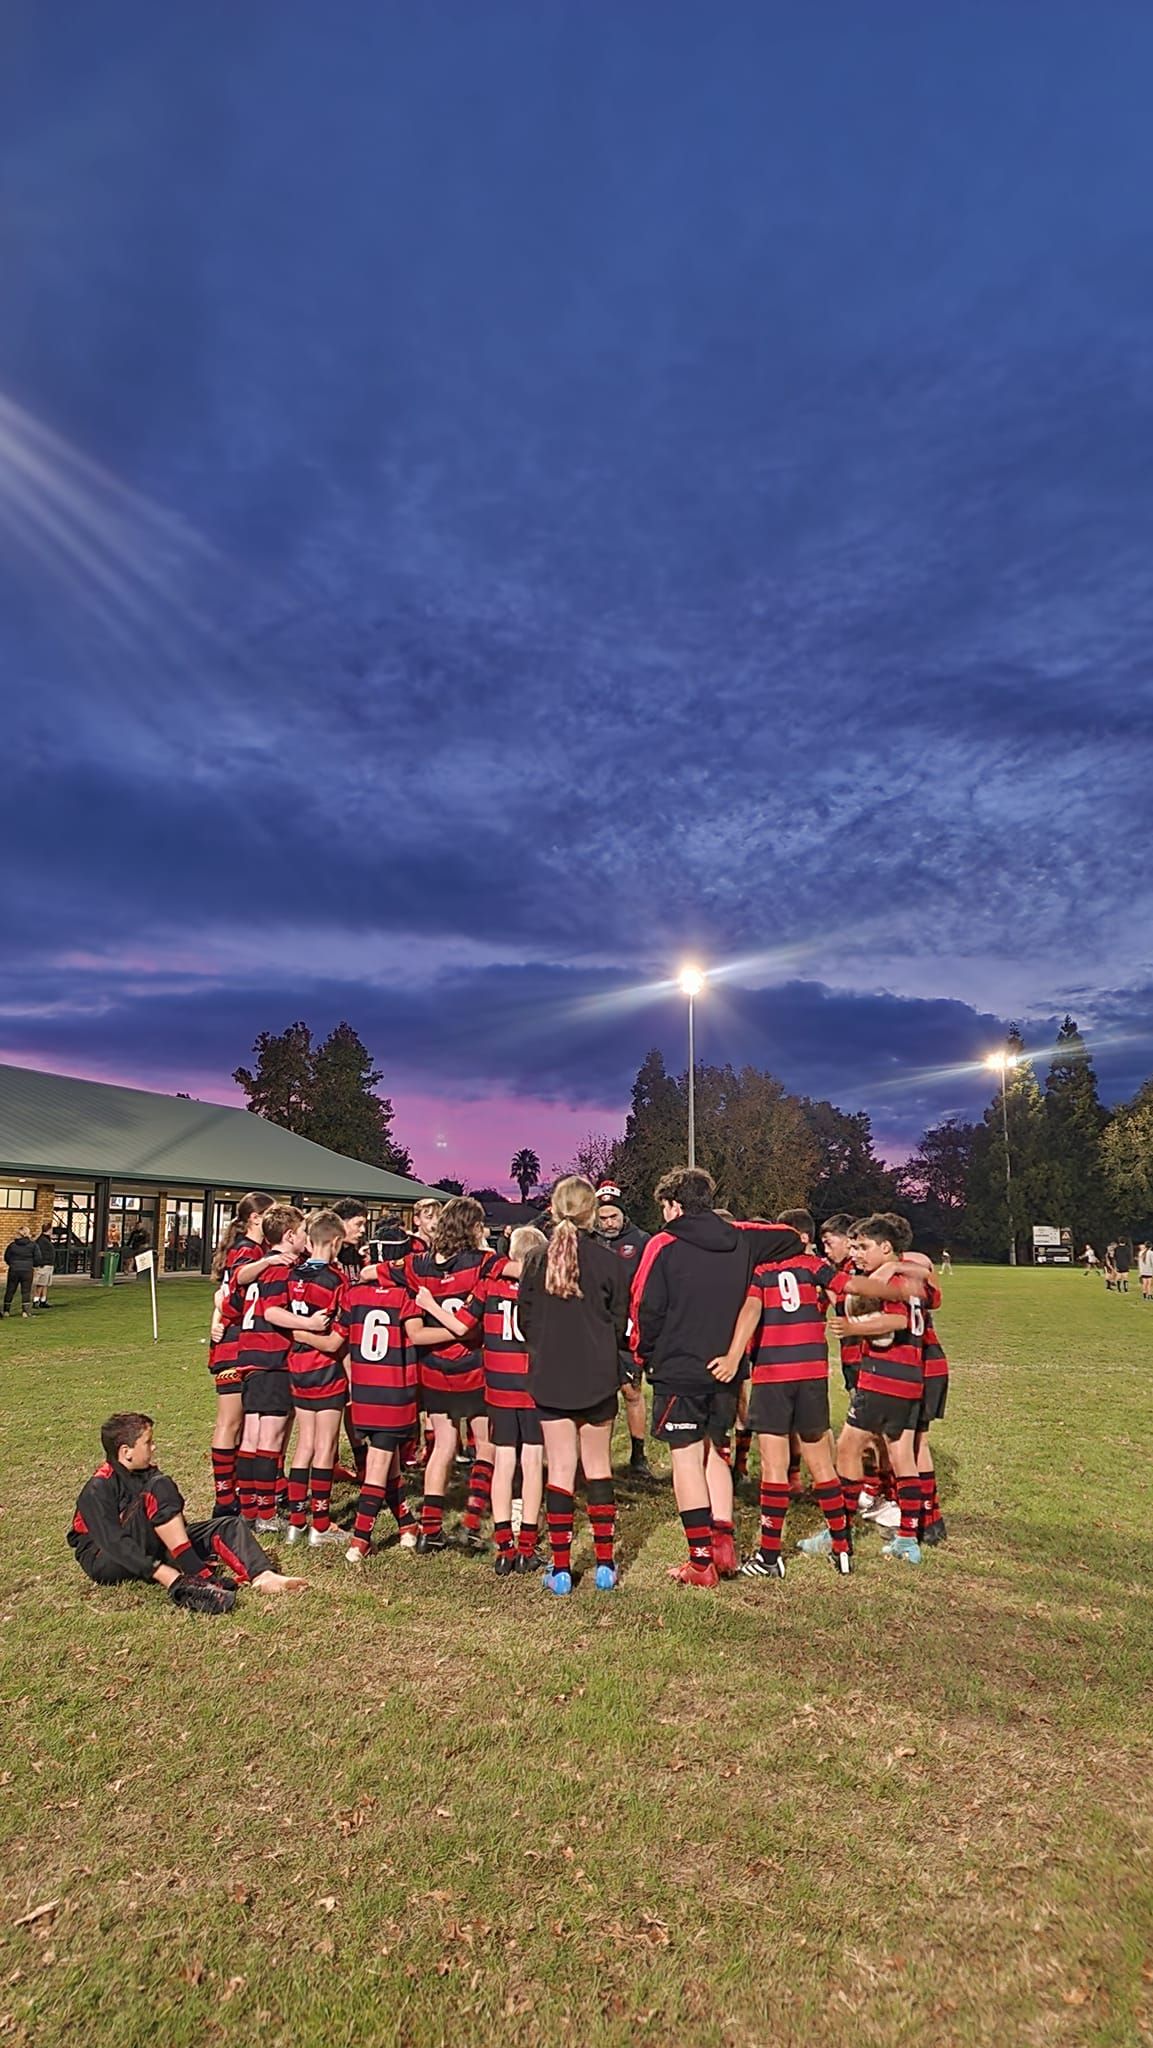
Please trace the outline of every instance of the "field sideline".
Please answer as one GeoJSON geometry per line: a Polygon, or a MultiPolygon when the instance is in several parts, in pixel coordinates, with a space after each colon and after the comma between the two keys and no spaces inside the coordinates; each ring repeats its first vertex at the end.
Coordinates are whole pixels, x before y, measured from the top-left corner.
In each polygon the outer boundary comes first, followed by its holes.
{"type": "MultiPolygon", "coordinates": [[[[664,1568],[684,1555],[669,1487],[621,1497],[622,1589],[554,1602],[533,1582],[496,1582],[488,1562],[387,1551],[357,1578],[337,1550],[303,1555],[310,1593],[265,1609],[251,1595],[224,1621],[182,1616],[148,1590],[99,1591],[84,1582],[62,1540],[77,1490],[100,1456],[96,1427],[110,1409],[142,1406],[157,1416],[161,1460],[206,1514],[211,1396],[201,1337],[210,1293],[197,1281],[160,1289],[162,1343],[152,1347],[145,1288],[59,1291],[48,1317],[0,1327],[5,1452],[0,1554],[4,1728],[0,1776],[0,2043],[320,2048],[653,2041],[683,2048],[898,2048],[898,2044],[1129,2044],[1153,2039],[1153,1634],[1150,1618],[1153,1309],[1073,1273],[958,1270],[947,1283],[939,1325],[955,1374],[938,1456],[951,1541],[918,1571],[882,1560],[876,1534],[862,1535],[853,1580],[798,1558],[783,1586],[739,1582],[709,1596],[670,1587],[664,1568]]],[[[789,1539],[817,1525],[808,1510],[790,1517],[789,1539]]],[[[582,1509],[576,1567],[592,1558],[582,1509]]],[[[746,1548],[756,1524],[749,1502],[740,1511],[746,1548]]]]}

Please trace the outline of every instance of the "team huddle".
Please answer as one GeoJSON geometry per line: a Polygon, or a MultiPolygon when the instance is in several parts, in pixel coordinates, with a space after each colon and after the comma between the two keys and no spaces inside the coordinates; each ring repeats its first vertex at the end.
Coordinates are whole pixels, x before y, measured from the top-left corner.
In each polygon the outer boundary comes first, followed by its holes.
{"type": "Polygon", "coordinates": [[[218,1252],[209,1363],[216,1389],[212,1520],[189,1524],[178,1489],[154,1464],[151,1417],[114,1415],[101,1431],[106,1459],[80,1496],[69,1537],[81,1567],[99,1583],[151,1578],[196,1612],[227,1612],[241,1583],[276,1592],[304,1585],[274,1570],[259,1539],[317,1548],[339,1543],[350,1566],[362,1566],[386,1511],[402,1547],[426,1556],[455,1545],[492,1556],[498,1577],[539,1575],[550,1594],[570,1594],[578,1471],[593,1542],[595,1588],[609,1592],[619,1583],[612,1435],[623,1396],[635,1477],[646,1481],[644,1378],[652,1385],[651,1436],[667,1444],[688,1557],[671,1575],[682,1584],[710,1589],[726,1578],[784,1578],[786,1518],[807,1474],[825,1525],[796,1548],[849,1574],[857,1517],[872,1516],[890,1536],[883,1553],[915,1565],[945,1535],[928,1436],[945,1411],[949,1369],[932,1322],[941,1297],[930,1260],[912,1250],[909,1224],[894,1214],[829,1218],[819,1231],[804,1210],[742,1223],[716,1207],[712,1177],[698,1168],[676,1168],[654,1190],[664,1227],[651,1238],[626,1223],[618,1187],[569,1175],[554,1188],[546,1231],[515,1229],[503,1256],[487,1245],[483,1208],[468,1196],[417,1205],[414,1236],[361,1248],[366,1219],[355,1201],[307,1214],[256,1192],[245,1197],[218,1252]],[[753,1439],[760,1454],[760,1542],[742,1562],[734,1536],[734,1483],[746,1480],[753,1439]],[[851,1406],[835,1445],[830,1427],[828,1331],[837,1337],[851,1406]],[[467,1462],[467,1500],[451,1537],[446,1525],[450,1479],[459,1461],[467,1462]],[[351,1530],[334,1524],[330,1500],[338,1478],[358,1487],[351,1530]],[[343,1424],[351,1465],[340,1463],[343,1424]]]}

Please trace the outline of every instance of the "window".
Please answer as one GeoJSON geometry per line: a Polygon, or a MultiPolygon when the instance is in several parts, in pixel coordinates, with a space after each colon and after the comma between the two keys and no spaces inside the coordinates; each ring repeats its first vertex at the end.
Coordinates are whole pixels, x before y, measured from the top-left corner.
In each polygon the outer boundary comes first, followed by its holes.
{"type": "Polygon", "coordinates": [[[166,1203],[165,1222],[164,1271],[199,1271],[201,1267],[203,1219],[203,1202],[183,1197],[169,1197],[166,1203]]]}
{"type": "Polygon", "coordinates": [[[89,1269],[95,1218],[95,1193],[58,1192],[54,1198],[51,1230],[54,1246],[54,1265],[56,1273],[71,1274],[83,1272],[89,1269]]]}
{"type": "Polygon", "coordinates": [[[36,1205],[36,1191],[34,1186],[18,1186],[14,1187],[0,1187],[0,1210],[32,1212],[36,1205]]]}

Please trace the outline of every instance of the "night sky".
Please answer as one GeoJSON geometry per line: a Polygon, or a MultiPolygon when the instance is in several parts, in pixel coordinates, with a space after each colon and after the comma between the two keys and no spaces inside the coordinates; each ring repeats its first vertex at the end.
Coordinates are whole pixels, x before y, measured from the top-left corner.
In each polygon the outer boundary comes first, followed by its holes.
{"type": "Polygon", "coordinates": [[[687,955],[726,971],[699,1006],[701,1057],[768,1064],[793,1088],[869,1109],[890,1157],[941,1114],[979,1112],[989,1081],[973,1064],[1017,1017],[1040,1049],[1068,1007],[1088,1030],[1109,1100],[1153,1070],[1149,837],[1153,701],[1152,11],[1144,0],[971,0],[951,9],[914,0],[427,0],[199,0],[196,6],[12,0],[0,88],[0,659],[5,698],[0,1058],[225,1100],[258,1028],[350,1019],[374,1051],[420,1172],[503,1182],[512,1150],[530,1143],[550,1168],[586,1130],[619,1128],[636,1064],[653,1042],[683,1064],[684,1006],[668,978],[687,955]]]}

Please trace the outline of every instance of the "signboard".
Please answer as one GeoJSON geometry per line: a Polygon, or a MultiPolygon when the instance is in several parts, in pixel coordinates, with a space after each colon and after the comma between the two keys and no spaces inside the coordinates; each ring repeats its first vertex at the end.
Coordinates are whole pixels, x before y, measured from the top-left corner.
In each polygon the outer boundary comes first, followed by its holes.
{"type": "Polygon", "coordinates": [[[1034,1247],[1043,1246],[1059,1246],[1062,1241],[1061,1230],[1054,1226],[1039,1224],[1034,1224],[1032,1228],[1032,1239],[1034,1247]]]}
{"type": "Polygon", "coordinates": [[[1045,1224],[1033,1224],[1032,1229],[1033,1259],[1035,1266],[1071,1266],[1073,1262],[1073,1251],[1069,1231],[1045,1224]]]}

